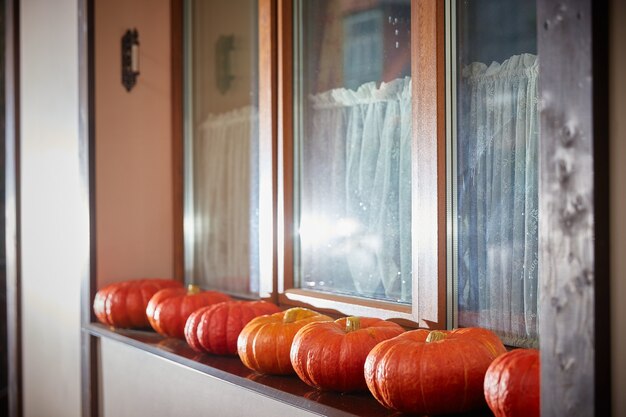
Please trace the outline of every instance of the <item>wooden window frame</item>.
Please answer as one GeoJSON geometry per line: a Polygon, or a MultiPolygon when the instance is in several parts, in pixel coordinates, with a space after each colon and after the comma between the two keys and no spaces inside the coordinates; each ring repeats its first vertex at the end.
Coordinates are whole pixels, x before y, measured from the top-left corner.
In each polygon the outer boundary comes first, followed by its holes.
{"type": "MultiPolygon", "coordinates": [[[[293,0],[260,1],[259,14],[268,13],[276,6],[276,27],[276,42],[267,42],[261,39],[259,56],[276,57],[277,65],[261,62],[260,92],[275,91],[276,120],[265,120],[261,116],[260,132],[267,132],[271,125],[272,135],[261,135],[261,147],[269,149],[271,140],[276,162],[272,165],[276,171],[273,219],[276,223],[274,242],[276,266],[273,277],[275,288],[274,298],[281,306],[306,306],[327,312],[346,315],[374,316],[386,319],[396,319],[412,327],[416,326],[435,329],[445,328],[447,320],[446,231],[446,182],[445,79],[445,25],[444,2],[440,0],[411,0],[411,72],[412,76],[413,118],[421,121],[412,131],[412,241],[413,277],[412,304],[408,305],[379,300],[373,300],[337,294],[324,293],[297,288],[294,279],[294,202],[293,63],[293,0]],[[264,71],[268,71],[275,70],[275,76],[263,77],[264,71]],[[275,83],[270,89],[267,80],[275,83]]],[[[270,100],[260,100],[260,107],[265,104],[269,109],[270,100]]],[[[268,21],[260,15],[261,23],[268,21]]],[[[269,281],[266,274],[260,279],[269,281]]]]}

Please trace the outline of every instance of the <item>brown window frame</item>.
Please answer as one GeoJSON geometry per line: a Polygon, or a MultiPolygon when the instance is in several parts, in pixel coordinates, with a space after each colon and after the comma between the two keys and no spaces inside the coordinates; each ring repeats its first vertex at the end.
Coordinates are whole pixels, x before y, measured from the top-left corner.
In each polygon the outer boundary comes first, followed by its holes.
{"type": "MultiPolygon", "coordinates": [[[[284,306],[305,306],[338,314],[371,316],[399,319],[411,326],[442,329],[447,325],[446,228],[446,194],[445,67],[445,25],[444,2],[437,0],[411,0],[412,49],[411,70],[413,81],[413,116],[422,122],[413,130],[412,147],[412,216],[424,221],[412,223],[413,290],[411,306],[377,300],[367,300],[355,297],[317,292],[297,288],[294,282],[293,173],[293,0],[259,0],[260,58],[259,106],[260,110],[260,149],[273,150],[273,176],[271,186],[274,204],[271,217],[274,227],[271,246],[268,234],[261,235],[261,246],[272,247],[274,264],[261,269],[261,282],[269,282],[272,276],[273,289],[269,298],[284,306]]],[[[271,188],[265,170],[270,169],[269,161],[263,161],[271,152],[264,152],[262,156],[261,182],[266,185],[261,196],[271,188]]],[[[266,214],[270,212],[269,204],[261,202],[266,214]]],[[[261,217],[261,223],[268,222],[270,217],[261,217]]]]}

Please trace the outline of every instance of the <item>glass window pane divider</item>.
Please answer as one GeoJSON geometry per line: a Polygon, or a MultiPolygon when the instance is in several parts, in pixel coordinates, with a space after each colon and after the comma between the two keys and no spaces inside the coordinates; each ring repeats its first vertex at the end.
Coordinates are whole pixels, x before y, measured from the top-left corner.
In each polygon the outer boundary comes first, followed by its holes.
{"type": "Polygon", "coordinates": [[[185,284],[194,282],[193,272],[194,258],[193,252],[194,232],[193,185],[193,124],[192,120],[193,106],[192,90],[191,88],[193,73],[192,45],[193,15],[190,1],[184,1],[184,16],[183,35],[184,39],[183,46],[183,59],[184,63],[183,68],[184,75],[183,98],[183,130],[184,168],[183,204],[184,278],[185,284]]]}
{"type": "Polygon", "coordinates": [[[446,166],[446,193],[447,243],[447,328],[458,328],[458,284],[456,273],[458,266],[457,214],[457,208],[455,195],[456,191],[456,165],[457,161],[456,146],[456,79],[457,75],[456,68],[456,1],[452,0],[446,0],[446,136],[446,166]]]}
{"type": "Polygon", "coordinates": [[[295,138],[300,137],[303,133],[303,110],[301,105],[296,109],[293,103],[301,103],[304,97],[303,88],[304,71],[303,44],[303,23],[302,0],[292,0],[293,8],[293,23],[292,27],[293,35],[293,43],[292,47],[293,55],[293,100],[292,104],[293,112],[293,119],[292,123],[293,129],[292,139],[293,147],[293,156],[294,164],[292,165],[293,179],[293,191],[291,202],[293,205],[292,217],[293,231],[287,243],[292,245],[293,251],[293,265],[292,269],[293,283],[294,288],[299,286],[301,282],[300,272],[300,241],[297,237],[299,233],[299,228],[301,215],[299,198],[296,197],[300,195],[299,185],[301,180],[300,168],[302,165],[302,151],[299,142],[295,138]]]}
{"type": "Polygon", "coordinates": [[[277,129],[276,134],[276,220],[275,251],[276,260],[275,287],[275,297],[278,302],[283,292],[293,287],[293,255],[294,237],[293,218],[294,214],[293,199],[293,116],[294,70],[292,65],[293,59],[293,12],[294,2],[290,0],[277,0],[277,12],[275,16],[277,24],[277,51],[276,55],[277,63],[277,79],[276,98],[277,102],[276,125],[277,129]]]}

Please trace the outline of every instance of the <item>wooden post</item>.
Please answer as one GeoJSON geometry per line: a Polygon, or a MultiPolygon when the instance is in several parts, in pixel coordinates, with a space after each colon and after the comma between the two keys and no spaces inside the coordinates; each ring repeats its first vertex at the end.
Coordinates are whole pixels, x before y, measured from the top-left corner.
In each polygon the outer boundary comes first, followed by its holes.
{"type": "Polygon", "coordinates": [[[601,28],[593,24],[595,7],[590,0],[576,0],[564,1],[549,0],[538,2],[538,47],[540,63],[540,183],[539,187],[540,209],[540,284],[539,319],[541,358],[541,415],[545,417],[610,415],[608,363],[603,365],[597,358],[608,357],[608,332],[597,332],[604,316],[600,313],[608,306],[608,267],[606,251],[601,250],[608,240],[606,196],[601,193],[609,177],[601,178],[607,164],[606,151],[609,142],[602,135],[603,94],[602,65],[595,36],[601,28]]]}

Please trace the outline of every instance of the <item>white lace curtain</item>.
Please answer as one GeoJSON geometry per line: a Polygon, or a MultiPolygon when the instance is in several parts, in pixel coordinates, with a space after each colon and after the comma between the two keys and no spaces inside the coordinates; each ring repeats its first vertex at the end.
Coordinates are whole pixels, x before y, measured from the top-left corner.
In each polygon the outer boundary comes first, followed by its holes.
{"type": "Polygon", "coordinates": [[[322,224],[329,225],[328,236],[322,241],[317,240],[309,242],[303,234],[301,242],[301,269],[304,286],[370,297],[410,301],[411,294],[411,82],[409,77],[378,86],[373,82],[364,84],[356,90],[334,89],[311,97],[306,139],[302,145],[301,210],[301,229],[311,222],[310,228],[323,228],[322,224]]]}
{"type": "Polygon", "coordinates": [[[536,55],[525,54],[512,57],[501,64],[493,63],[489,66],[476,62],[463,70],[459,98],[458,179],[458,259],[459,323],[464,326],[483,326],[498,331],[507,343],[520,346],[537,344],[538,241],[537,146],[539,130],[537,104],[538,61],[536,55]]]}
{"type": "Polygon", "coordinates": [[[194,282],[205,283],[210,286],[237,293],[248,293],[250,289],[250,264],[251,202],[254,194],[251,189],[251,152],[258,119],[256,110],[250,106],[217,115],[210,115],[198,128],[194,145],[194,184],[193,188],[194,224],[194,282]]]}

